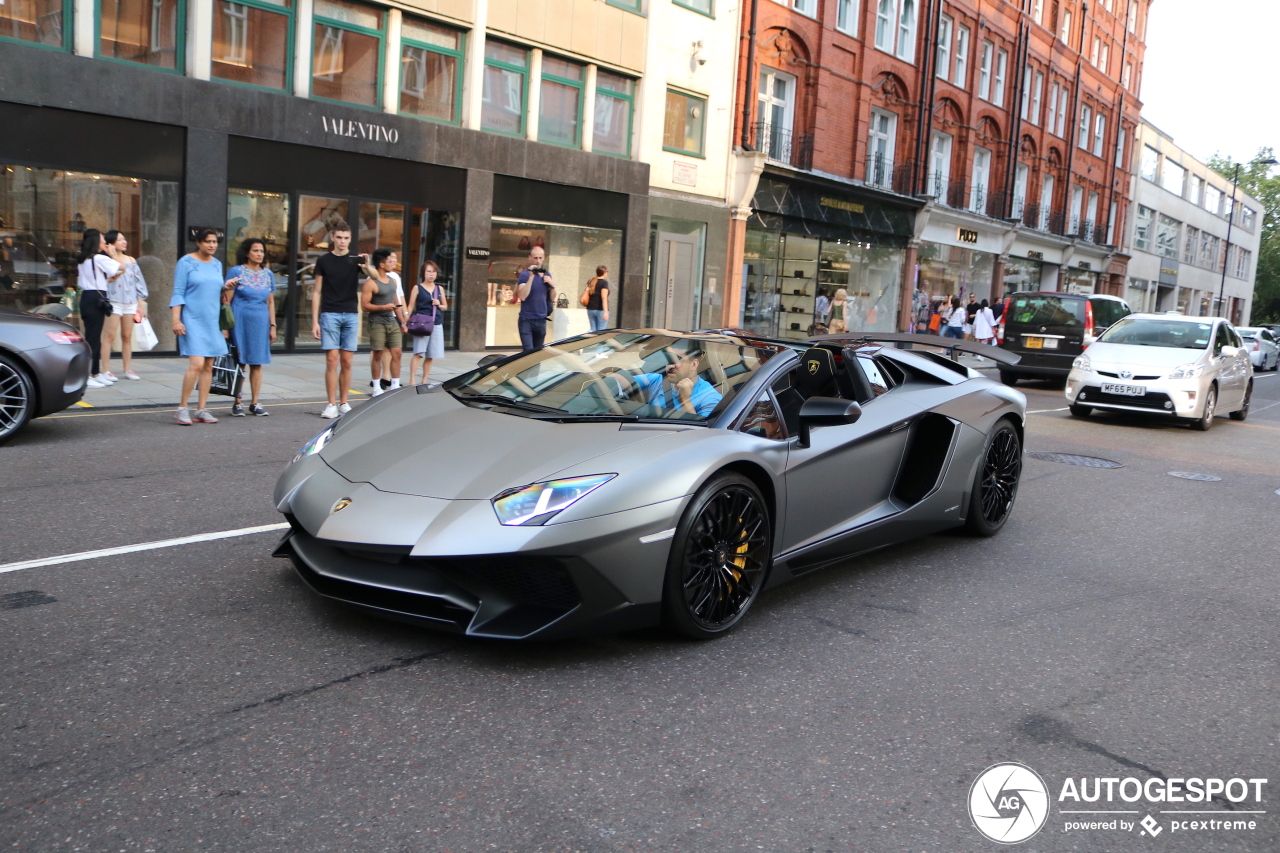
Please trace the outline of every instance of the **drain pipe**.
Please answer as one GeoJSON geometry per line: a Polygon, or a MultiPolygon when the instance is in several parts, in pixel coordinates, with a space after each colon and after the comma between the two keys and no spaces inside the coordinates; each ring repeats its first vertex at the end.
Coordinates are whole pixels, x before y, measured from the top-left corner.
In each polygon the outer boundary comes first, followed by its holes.
{"type": "Polygon", "coordinates": [[[931,0],[932,7],[926,17],[926,29],[924,41],[926,50],[921,67],[924,77],[922,81],[919,112],[920,133],[917,140],[916,171],[923,180],[917,182],[913,175],[913,185],[917,192],[927,192],[928,186],[927,161],[931,147],[934,103],[936,92],[936,69],[937,43],[942,7],[942,0],[931,0]]]}
{"type": "Polygon", "coordinates": [[[746,69],[744,77],[744,99],[742,115],[741,147],[745,150],[751,150],[750,143],[751,96],[753,92],[754,63],[755,59],[754,52],[757,29],[759,0],[751,0],[750,22],[747,37],[746,62],[746,69]]]}

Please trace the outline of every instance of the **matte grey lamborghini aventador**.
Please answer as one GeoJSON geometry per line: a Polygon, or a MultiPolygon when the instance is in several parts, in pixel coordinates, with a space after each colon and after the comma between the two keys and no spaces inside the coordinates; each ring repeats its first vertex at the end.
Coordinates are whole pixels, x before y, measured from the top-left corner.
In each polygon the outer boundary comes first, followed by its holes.
{"type": "Polygon", "coordinates": [[[278,482],[274,502],[292,526],[275,553],[290,558],[305,582],[319,593],[375,612],[471,635],[517,639],[616,631],[662,623],[693,638],[714,638],[739,624],[762,590],[874,548],[963,524],[978,535],[994,535],[1010,516],[1019,483],[1026,398],[926,345],[979,353],[1004,364],[1017,357],[983,345],[922,336],[827,336],[802,342],[765,339],[734,331],[688,333],[643,329],[588,334],[494,361],[440,385],[415,386],[386,394],[343,417],[306,443],[278,482]]]}

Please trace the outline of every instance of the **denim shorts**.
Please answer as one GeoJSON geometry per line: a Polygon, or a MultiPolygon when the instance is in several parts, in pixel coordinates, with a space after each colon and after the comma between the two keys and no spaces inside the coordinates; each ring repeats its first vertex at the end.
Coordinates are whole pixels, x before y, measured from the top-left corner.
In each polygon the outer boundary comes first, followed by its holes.
{"type": "Polygon", "coordinates": [[[357,350],[358,341],[359,315],[355,313],[335,313],[325,312],[320,314],[321,338],[321,350],[344,350],[353,352],[357,350]]]}

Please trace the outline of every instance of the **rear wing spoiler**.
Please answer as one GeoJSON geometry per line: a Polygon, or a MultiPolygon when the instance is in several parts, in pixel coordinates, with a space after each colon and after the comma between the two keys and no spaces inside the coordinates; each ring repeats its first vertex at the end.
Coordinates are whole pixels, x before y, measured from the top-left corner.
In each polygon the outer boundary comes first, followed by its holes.
{"type": "Polygon", "coordinates": [[[905,345],[896,348],[911,350],[913,344],[947,350],[950,358],[954,359],[957,351],[987,358],[999,364],[1013,366],[1020,362],[1020,356],[999,348],[974,341],[967,341],[933,335],[897,333],[844,333],[813,336],[806,340],[816,343],[837,343],[852,345],[861,343],[905,345]]]}

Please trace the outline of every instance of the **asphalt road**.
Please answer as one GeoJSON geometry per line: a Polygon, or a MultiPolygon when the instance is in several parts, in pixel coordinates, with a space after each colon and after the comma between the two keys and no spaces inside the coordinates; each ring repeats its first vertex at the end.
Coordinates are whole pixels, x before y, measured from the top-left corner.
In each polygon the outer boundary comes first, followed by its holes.
{"type": "MultiPolygon", "coordinates": [[[[1108,416],[1071,419],[1056,388],[1030,383],[1028,449],[1102,456],[1125,467],[1099,469],[1028,459],[1014,517],[995,540],[938,534],[884,550],[764,595],[740,631],[703,645],[652,632],[527,646],[451,638],[357,614],[313,596],[271,552],[277,535],[271,532],[0,574],[0,745],[0,847],[19,850],[152,851],[993,851],[966,811],[969,788],[983,768],[1006,759],[1030,765],[1047,781],[1054,811],[1025,851],[1280,851],[1280,580],[1275,569],[1280,548],[1280,377],[1258,378],[1253,415],[1242,425],[1221,418],[1209,433],[1108,416]],[[1066,831],[1058,790],[1070,778],[1267,777],[1261,806],[1213,801],[1211,819],[1257,809],[1253,831],[1066,831]],[[1169,477],[1170,470],[1215,475],[1216,483],[1169,477]]],[[[269,497],[279,469],[320,426],[318,403],[274,407],[271,416],[177,429],[168,412],[85,413],[42,420],[0,452],[0,564],[277,522],[269,497]]],[[[1137,820],[1162,806],[1121,804],[1137,820]]]]}

